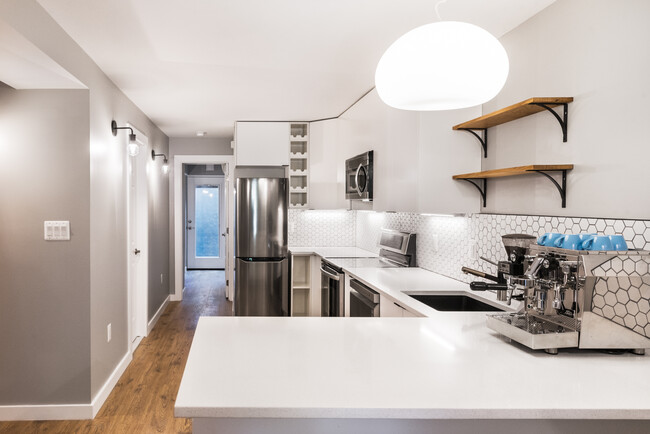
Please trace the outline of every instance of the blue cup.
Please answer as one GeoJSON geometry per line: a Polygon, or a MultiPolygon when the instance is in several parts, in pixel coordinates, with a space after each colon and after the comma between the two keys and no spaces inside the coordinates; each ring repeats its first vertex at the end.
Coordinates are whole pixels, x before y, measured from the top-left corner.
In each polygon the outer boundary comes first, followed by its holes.
{"type": "Polygon", "coordinates": [[[537,239],[537,244],[540,245],[552,247],[553,247],[556,240],[562,236],[564,234],[556,233],[546,233],[537,239]]]}
{"type": "Polygon", "coordinates": [[[587,239],[582,243],[583,250],[600,251],[609,251],[614,250],[613,244],[609,237],[604,235],[594,235],[587,239]]]}
{"type": "Polygon", "coordinates": [[[565,249],[577,250],[581,250],[582,248],[583,239],[581,235],[575,234],[566,234],[557,238],[554,243],[554,247],[559,247],[565,249]]]}
{"type": "Polygon", "coordinates": [[[612,244],[613,248],[613,250],[622,251],[627,251],[628,247],[624,238],[622,235],[609,235],[609,238],[612,244]]]}

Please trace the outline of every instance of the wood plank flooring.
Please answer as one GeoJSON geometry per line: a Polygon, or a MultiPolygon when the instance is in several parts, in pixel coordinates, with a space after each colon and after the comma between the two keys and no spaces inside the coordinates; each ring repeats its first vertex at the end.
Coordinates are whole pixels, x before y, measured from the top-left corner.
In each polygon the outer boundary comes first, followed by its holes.
{"type": "Polygon", "coordinates": [[[225,279],[223,271],[189,271],[187,277],[183,302],[171,302],[153,330],[141,343],[135,352],[133,359],[95,419],[76,421],[46,421],[0,422],[0,434],[45,433],[192,433],[191,419],[173,418],[173,407],[199,316],[232,316],[232,303],[225,298],[225,279]]]}

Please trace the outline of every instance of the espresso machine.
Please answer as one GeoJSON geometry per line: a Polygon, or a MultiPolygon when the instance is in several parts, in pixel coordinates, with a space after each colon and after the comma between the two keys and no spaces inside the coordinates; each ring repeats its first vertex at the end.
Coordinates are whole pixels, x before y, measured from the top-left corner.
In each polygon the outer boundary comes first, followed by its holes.
{"type": "MultiPolygon", "coordinates": [[[[472,282],[470,286],[472,290],[477,291],[492,290],[497,291],[497,300],[506,302],[507,298],[506,292],[508,288],[507,283],[507,276],[514,276],[523,274],[524,270],[524,261],[526,257],[528,247],[536,241],[536,237],[525,234],[508,234],[502,236],[502,240],[508,259],[496,262],[496,263],[486,258],[480,257],[485,261],[497,266],[498,274],[496,276],[466,267],[462,267],[462,271],[467,274],[471,274],[495,282],[489,283],[480,281],[472,282]]],[[[515,299],[520,298],[515,295],[515,299]]]]}
{"type": "Polygon", "coordinates": [[[560,348],[619,350],[630,350],[636,354],[645,354],[645,349],[650,347],[650,252],[637,250],[623,251],[589,251],[540,246],[531,242],[523,255],[514,259],[509,269],[499,266],[500,282],[493,283],[475,282],[471,285],[473,290],[492,289],[504,294],[508,304],[513,299],[523,300],[523,304],[519,312],[487,315],[488,327],[509,338],[534,350],[542,350],[555,355],[560,348]]]}

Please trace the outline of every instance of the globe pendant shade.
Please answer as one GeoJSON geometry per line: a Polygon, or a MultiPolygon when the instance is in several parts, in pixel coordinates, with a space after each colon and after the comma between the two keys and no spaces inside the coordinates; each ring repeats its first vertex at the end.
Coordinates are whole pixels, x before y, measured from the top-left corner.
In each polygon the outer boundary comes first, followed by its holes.
{"type": "Polygon", "coordinates": [[[425,111],[457,109],[474,106],[487,102],[496,96],[505,84],[509,69],[509,64],[506,51],[495,37],[480,27],[464,22],[442,21],[421,26],[410,31],[399,38],[389,47],[381,58],[376,69],[375,80],[376,88],[381,99],[388,105],[399,109],[425,111]]]}

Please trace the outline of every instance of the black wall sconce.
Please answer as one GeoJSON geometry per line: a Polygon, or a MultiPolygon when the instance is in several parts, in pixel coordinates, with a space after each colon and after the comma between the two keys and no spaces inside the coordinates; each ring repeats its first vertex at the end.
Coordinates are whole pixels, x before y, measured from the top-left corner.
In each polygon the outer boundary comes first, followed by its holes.
{"type": "Polygon", "coordinates": [[[121,129],[130,129],[129,140],[127,147],[128,152],[130,156],[137,156],[139,152],[139,146],[136,140],[136,135],[131,127],[118,127],[115,120],[111,120],[111,129],[113,136],[117,136],[117,131],[121,129]]]}
{"type": "Polygon", "coordinates": [[[152,149],[151,154],[152,160],[156,161],[155,160],[156,157],[163,157],[163,164],[161,168],[162,172],[166,175],[169,171],[169,167],[168,160],[165,154],[164,153],[156,154],[154,149],[153,151],[152,149]]]}

